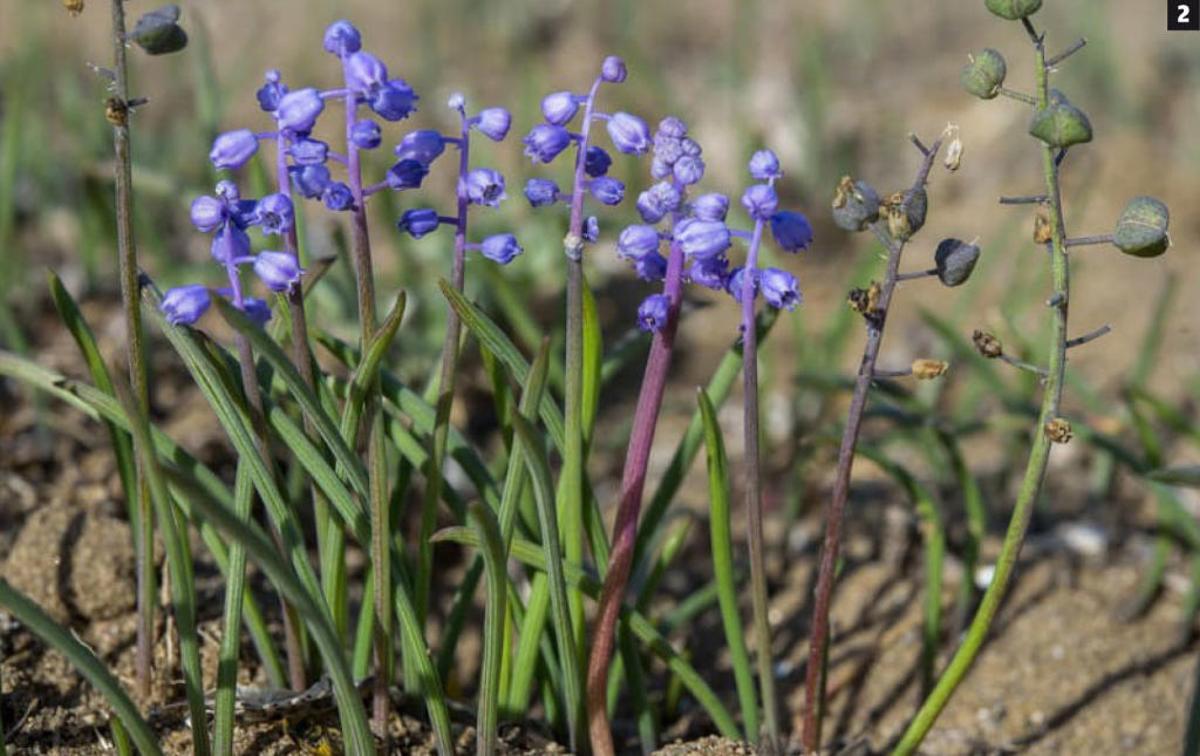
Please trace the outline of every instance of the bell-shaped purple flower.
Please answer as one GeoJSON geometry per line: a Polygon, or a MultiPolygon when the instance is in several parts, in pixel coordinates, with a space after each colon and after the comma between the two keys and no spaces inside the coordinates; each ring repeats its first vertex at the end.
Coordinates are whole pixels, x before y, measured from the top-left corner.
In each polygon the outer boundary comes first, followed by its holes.
{"type": "Polygon", "coordinates": [[[577,112],[579,104],[578,99],[574,93],[567,91],[561,91],[552,93],[544,97],[541,103],[541,109],[546,122],[553,125],[562,126],[570,122],[577,112]]]}
{"type": "Polygon", "coordinates": [[[317,119],[324,109],[324,102],[316,89],[311,87],[289,92],[283,96],[275,113],[277,123],[281,129],[299,133],[309,133],[313,128],[317,119]]]}
{"type": "Polygon", "coordinates": [[[589,243],[595,243],[599,238],[600,231],[598,218],[595,216],[588,216],[585,220],[582,231],[583,240],[589,243]]]}
{"type": "Polygon", "coordinates": [[[687,186],[698,183],[703,178],[705,170],[705,164],[701,158],[688,155],[683,155],[673,164],[673,174],[676,180],[681,184],[687,186]]]}
{"type": "Polygon", "coordinates": [[[402,79],[396,79],[388,82],[384,85],[373,90],[368,99],[368,103],[371,109],[382,118],[388,121],[393,122],[404,119],[417,110],[416,103],[420,98],[411,87],[402,79]]]}
{"type": "Polygon", "coordinates": [[[413,159],[401,159],[387,171],[386,180],[389,187],[395,190],[401,190],[418,188],[428,173],[428,169],[425,164],[413,159]]]}
{"type": "Polygon", "coordinates": [[[766,181],[773,178],[778,178],[782,176],[779,159],[771,150],[761,150],[754,153],[749,162],[749,173],[755,180],[766,181]]]}
{"type": "Polygon", "coordinates": [[[790,311],[794,310],[802,301],[798,281],[791,273],[775,268],[767,268],[762,271],[759,280],[759,285],[765,300],[773,307],[790,311]]]}
{"type": "Polygon", "coordinates": [[[249,237],[245,231],[232,224],[226,224],[213,237],[210,250],[212,257],[221,264],[229,264],[250,254],[251,244],[249,237]]]}
{"type": "Polygon", "coordinates": [[[770,184],[756,184],[747,188],[742,197],[742,204],[752,219],[759,221],[764,221],[770,219],[778,209],[778,195],[770,184]]]}
{"type": "Polygon", "coordinates": [[[771,216],[770,222],[772,234],[780,248],[787,252],[796,253],[808,247],[813,242],[813,230],[809,221],[804,215],[798,212],[785,210],[778,212],[771,216]]]}
{"type": "Polygon", "coordinates": [[[405,135],[395,150],[396,157],[402,160],[414,160],[424,165],[428,166],[444,152],[445,138],[438,132],[434,130],[423,129],[411,132],[405,135]]]}
{"type": "Polygon", "coordinates": [[[682,196],[679,190],[671,183],[663,181],[655,184],[640,194],[636,204],[639,213],[646,223],[654,224],[658,222],[669,213],[680,208],[682,201],[682,196]]]}
{"type": "Polygon", "coordinates": [[[609,135],[616,149],[622,153],[638,155],[643,154],[649,150],[651,143],[649,130],[644,120],[637,116],[624,112],[617,112],[610,117],[606,124],[609,135]]]}
{"type": "Polygon", "coordinates": [[[611,206],[617,205],[624,199],[625,185],[619,180],[607,177],[601,177],[590,180],[589,189],[594,197],[603,204],[611,206]]]}
{"type": "Polygon", "coordinates": [[[505,233],[486,237],[480,245],[480,252],[487,258],[505,266],[524,251],[513,234],[505,233]]]}
{"type": "Polygon", "coordinates": [[[243,302],[240,308],[241,310],[251,322],[260,327],[264,326],[271,320],[272,314],[269,306],[264,300],[253,297],[246,297],[243,302]]]}
{"type": "Polygon", "coordinates": [[[602,64],[601,71],[601,77],[605,82],[612,83],[621,83],[625,81],[627,77],[627,71],[625,62],[620,57],[614,56],[607,56],[602,64]]]}
{"type": "Polygon", "coordinates": [[[557,184],[553,180],[538,178],[533,178],[528,180],[524,189],[525,196],[532,207],[541,207],[556,203],[560,196],[560,190],[557,184]]]}
{"type": "Polygon", "coordinates": [[[324,165],[308,165],[306,166],[293,166],[289,168],[289,174],[296,189],[302,196],[308,199],[314,199],[319,198],[330,183],[331,177],[329,169],[324,165]]]}
{"type": "Polygon", "coordinates": [[[297,262],[296,258],[287,252],[269,251],[262,251],[255,256],[253,267],[255,273],[262,282],[271,290],[275,292],[287,292],[300,283],[303,271],[297,262]]]}
{"type": "Polygon", "coordinates": [[[587,175],[594,178],[606,175],[612,163],[612,160],[608,153],[602,147],[595,145],[589,146],[585,154],[585,171],[587,175]]]}
{"type": "Polygon", "coordinates": [[[209,291],[205,286],[198,284],[191,284],[170,289],[164,294],[160,306],[160,310],[171,325],[192,325],[206,312],[211,303],[209,291]]]}
{"type": "MultiPolygon", "coordinates": [[[[739,267],[733,270],[732,274],[728,277],[726,287],[728,292],[738,303],[742,303],[745,284],[746,267],[739,267]]],[[[761,271],[757,269],[753,269],[751,278],[752,298],[756,298],[759,290],[761,277],[761,271]]]]}
{"type": "Polygon", "coordinates": [[[361,94],[369,94],[384,86],[388,80],[388,72],[385,64],[377,57],[370,53],[361,50],[348,55],[344,60],[346,84],[352,90],[361,94]]]}
{"type": "Polygon", "coordinates": [[[537,162],[550,163],[564,150],[571,144],[572,137],[565,127],[548,124],[541,124],[534,127],[523,140],[525,147],[524,153],[537,162]]]}
{"type": "Polygon", "coordinates": [[[328,144],[320,140],[302,138],[292,143],[288,151],[297,165],[312,165],[326,163],[328,156],[328,144]]]}
{"type": "Polygon", "coordinates": [[[728,259],[722,255],[713,257],[694,260],[689,267],[687,273],[689,280],[693,283],[715,290],[724,290],[729,273],[729,266],[728,259]]]}
{"type": "Polygon", "coordinates": [[[474,126],[483,134],[494,141],[502,141],[510,130],[512,118],[510,113],[506,108],[495,107],[482,110],[475,119],[474,126]]]}
{"type": "Polygon", "coordinates": [[[202,232],[210,232],[216,230],[228,217],[225,204],[215,197],[205,195],[198,197],[192,202],[190,210],[190,219],[194,226],[202,232]]]}
{"type": "Polygon", "coordinates": [[[658,230],[654,226],[648,225],[631,225],[622,230],[618,237],[617,246],[618,255],[625,259],[635,261],[650,253],[658,250],[661,241],[658,230]]]}
{"type": "Polygon", "coordinates": [[[397,224],[400,230],[408,233],[415,239],[419,239],[437,229],[440,224],[440,219],[436,210],[429,208],[415,208],[404,212],[397,224]]]}
{"type": "Polygon", "coordinates": [[[265,83],[256,93],[256,97],[262,110],[269,113],[274,113],[277,109],[282,98],[289,91],[287,86],[281,83],[281,76],[279,70],[271,69],[265,73],[265,83]]]}
{"type": "Polygon", "coordinates": [[[731,235],[724,223],[717,221],[707,221],[694,218],[688,218],[675,225],[674,238],[684,253],[689,257],[701,259],[713,257],[721,254],[731,246],[731,235]]]}
{"type": "Polygon", "coordinates": [[[360,119],[351,127],[350,139],[357,148],[365,150],[375,149],[381,144],[382,136],[381,129],[378,123],[370,119],[360,119]]]}
{"type": "Polygon", "coordinates": [[[696,198],[691,204],[691,212],[697,219],[712,221],[725,221],[729,207],[729,200],[725,195],[718,193],[707,193],[696,198]]]}
{"type": "Polygon", "coordinates": [[[469,172],[463,180],[459,190],[461,195],[465,195],[469,202],[475,204],[497,207],[502,200],[506,198],[504,177],[498,172],[489,168],[477,168],[469,172]]]}
{"type": "Polygon", "coordinates": [[[666,324],[669,317],[670,307],[670,300],[664,294],[654,294],[647,297],[639,306],[637,316],[637,323],[642,330],[653,333],[660,331],[666,324]]]}
{"type": "Polygon", "coordinates": [[[244,165],[258,151],[258,139],[250,129],[240,129],[220,134],[214,141],[209,156],[211,163],[218,169],[236,169],[244,165]]]}
{"type": "Polygon", "coordinates": [[[650,252],[634,262],[635,271],[639,278],[645,281],[654,282],[664,280],[667,267],[667,259],[657,252],[650,252]]]}
{"type": "Polygon", "coordinates": [[[343,182],[335,181],[328,184],[322,194],[322,200],[327,209],[337,212],[353,209],[354,199],[353,193],[349,186],[343,182]]]}
{"type": "Polygon", "coordinates": [[[256,220],[264,234],[273,235],[285,233],[293,227],[294,217],[294,209],[292,201],[288,195],[281,193],[273,193],[260,199],[256,208],[256,220]]]}
{"type": "Polygon", "coordinates": [[[361,47],[361,35],[357,28],[347,20],[338,20],[331,24],[325,31],[323,42],[324,50],[340,57],[357,52],[361,47]]]}

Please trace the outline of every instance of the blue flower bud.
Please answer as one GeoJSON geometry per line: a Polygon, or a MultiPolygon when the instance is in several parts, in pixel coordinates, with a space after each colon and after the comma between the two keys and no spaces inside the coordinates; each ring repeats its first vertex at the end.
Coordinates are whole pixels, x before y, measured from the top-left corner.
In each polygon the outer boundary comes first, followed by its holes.
{"type": "Polygon", "coordinates": [[[302,196],[308,199],[315,199],[320,197],[331,181],[330,170],[324,165],[309,165],[307,166],[293,166],[288,169],[293,185],[302,196]]]}
{"type": "Polygon", "coordinates": [[[293,228],[294,216],[294,210],[292,200],[286,194],[275,193],[263,197],[257,204],[255,219],[264,234],[282,234],[293,228]]]}
{"type": "Polygon", "coordinates": [[[585,156],[585,171],[587,175],[595,178],[606,175],[609,168],[611,166],[612,160],[608,153],[603,148],[596,145],[588,146],[585,156]]]}
{"type": "Polygon", "coordinates": [[[808,247],[813,242],[813,231],[811,225],[806,217],[800,213],[792,211],[781,211],[774,214],[771,218],[771,230],[780,248],[787,252],[796,253],[808,247]]]}
{"type": "Polygon", "coordinates": [[[322,194],[322,201],[328,209],[336,212],[345,211],[353,208],[354,204],[354,197],[352,191],[348,185],[340,181],[330,182],[322,194]]]}
{"type": "Polygon", "coordinates": [[[264,300],[252,297],[246,297],[240,309],[252,323],[260,327],[265,326],[270,321],[272,314],[269,306],[264,300]]]}
{"type": "Polygon", "coordinates": [[[432,130],[417,130],[405,135],[395,150],[396,157],[402,160],[414,160],[427,166],[444,152],[444,138],[439,132],[432,130]]]}
{"type": "Polygon", "coordinates": [[[231,224],[226,224],[221,230],[213,236],[210,252],[213,258],[221,264],[227,264],[240,258],[248,256],[251,250],[251,242],[245,231],[231,224]]]}
{"type": "Polygon", "coordinates": [[[324,142],[319,140],[304,138],[296,141],[290,146],[289,151],[295,163],[299,165],[307,165],[322,164],[326,162],[328,155],[328,145],[324,142]]]}
{"type": "Polygon", "coordinates": [[[364,94],[369,94],[384,86],[388,80],[388,72],[385,64],[378,57],[363,51],[356,51],[345,58],[345,77],[347,86],[352,90],[364,94]]]}
{"type": "Polygon", "coordinates": [[[767,268],[761,272],[758,280],[763,296],[767,303],[778,309],[794,310],[802,301],[802,297],[799,291],[797,279],[791,273],[775,268],[767,268]]]}
{"type": "Polygon", "coordinates": [[[523,140],[525,147],[524,153],[536,162],[549,163],[571,144],[572,138],[569,132],[564,127],[548,124],[541,124],[534,127],[523,140]]]}
{"type": "Polygon", "coordinates": [[[717,221],[708,221],[692,218],[688,218],[675,225],[674,238],[686,256],[700,259],[718,256],[731,246],[731,235],[724,223],[717,221]]]}
{"type": "Polygon", "coordinates": [[[741,200],[742,204],[752,219],[757,221],[770,219],[778,208],[778,197],[773,187],[768,184],[755,184],[746,189],[741,200]]]}
{"type": "Polygon", "coordinates": [[[215,139],[208,158],[217,169],[236,169],[244,165],[258,151],[258,140],[254,133],[248,128],[222,133],[215,139]]]}
{"type": "Polygon", "coordinates": [[[480,250],[484,257],[503,265],[507,264],[524,251],[513,234],[506,233],[491,236],[484,239],[480,246],[480,250]]]}
{"type": "Polygon", "coordinates": [[[478,114],[475,126],[480,132],[494,141],[502,141],[506,136],[511,126],[511,113],[502,107],[486,108],[478,114]]]}
{"type": "Polygon", "coordinates": [[[656,156],[652,159],[650,173],[653,179],[661,181],[673,177],[673,169],[672,164],[667,162],[656,156]]]}
{"type": "Polygon", "coordinates": [[[617,246],[618,255],[624,259],[635,261],[652,252],[656,252],[660,245],[660,238],[658,230],[652,225],[631,225],[622,230],[618,237],[617,246]]]}
{"type": "Polygon", "coordinates": [[[383,119],[393,122],[404,119],[416,111],[416,103],[420,98],[415,92],[404,80],[395,79],[373,91],[368,98],[368,103],[371,109],[383,119]]]}
{"type": "Polygon", "coordinates": [[[755,180],[766,181],[772,178],[778,178],[782,175],[778,158],[771,150],[761,150],[754,153],[749,162],[749,173],[755,180]]]}
{"type": "Polygon", "coordinates": [[[220,200],[211,196],[201,196],[192,201],[190,212],[191,221],[196,228],[203,232],[210,232],[215,230],[226,220],[228,216],[225,204],[220,200]]]}
{"type": "Polygon", "coordinates": [[[437,229],[440,224],[440,219],[436,210],[429,208],[418,208],[405,211],[396,225],[400,230],[408,233],[415,239],[419,239],[437,229]]]}
{"type": "Polygon", "coordinates": [[[691,204],[691,212],[698,219],[712,221],[725,221],[729,207],[729,200],[725,195],[718,193],[709,193],[697,197],[691,204]]]}
{"type": "Polygon", "coordinates": [[[313,128],[317,119],[324,109],[324,102],[316,89],[311,87],[287,93],[281,98],[275,114],[277,122],[280,128],[299,133],[309,133],[313,128]]]}
{"type": "Polygon", "coordinates": [[[675,179],[685,186],[698,183],[703,177],[705,170],[705,164],[701,158],[688,155],[683,155],[673,164],[673,172],[675,179]]]}
{"type": "Polygon", "coordinates": [[[191,284],[170,289],[164,294],[160,306],[160,310],[171,325],[192,325],[206,312],[211,303],[209,292],[205,286],[198,284],[191,284]]]}
{"type": "Polygon", "coordinates": [[[684,154],[693,157],[699,157],[702,153],[702,149],[698,142],[686,137],[680,140],[680,146],[684,154]]]}
{"type": "Polygon", "coordinates": [[[288,87],[280,82],[280,72],[275,69],[269,69],[265,75],[265,83],[256,93],[256,97],[262,110],[271,113],[275,112],[283,96],[289,92],[288,87]]]}
{"type": "Polygon", "coordinates": [[[720,291],[725,288],[728,276],[729,263],[727,258],[721,254],[717,256],[703,259],[695,259],[691,264],[687,272],[688,277],[691,282],[711,289],[720,291]]]}
{"type": "Polygon", "coordinates": [[[323,42],[324,50],[340,57],[357,52],[361,47],[361,36],[356,27],[346,20],[339,20],[331,24],[325,32],[323,42]]]}
{"type": "Polygon", "coordinates": [[[639,155],[643,154],[649,150],[651,143],[649,130],[644,120],[637,116],[624,112],[617,112],[611,116],[607,122],[607,130],[612,141],[617,150],[623,153],[639,155]]]}
{"type": "Polygon", "coordinates": [[[681,140],[679,138],[666,136],[659,134],[654,137],[653,144],[653,151],[654,159],[669,165],[673,166],[675,162],[684,156],[681,140]]]}
{"type": "MultiPolygon", "coordinates": [[[[734,269],[727,279],[726,288],[729,294],[739,303],[743,303],[743,296],[746,271],[745,267],[739,267],[734,269]]],[[[758,294],[761,277],[761,272],[757,269],[752,270],[752,298],[756,298],[758,294]]]]}
{"type": "Polygon", "coordinates": [[[532,207],[540,207],[557,203],[561,191],[558,186],[553,180],[537,178],[529,179],[524,190],[524,194],[532,207]]]}
{"type": "Polygon", "coordinates": [[[667,267],[667,261],[662,255],[657,252],[651,252],[635,261],[635,271],[639,278],[645,281],[654,282],[664,280],[667,267]]]}
{"type": "Polygon", "coordinates": [[[377,148],[380,144],[382,139],[381,128],[373,119],[362,119],[355,122],[351,130],[350,139],[353,144],[360,149],[368,150],[377,148]]]}
{"type": "Polygon", "coordinates": [[[289,291],[299,283],[303,272],[294,256],[286,252],[270,251],[262,251],[255,258],[253,265],[254,272],[267,288],[277,293],[289,291]]]}
{"type": "Polygon", "coordinates": [[[625,81],[627,76],[627,71],[625,63],[620,57],[614,56],[607,56],[602,64],[601,71],[601,77],[605,82],[614,83],[620,83],[625,81]]]}
{"type": "Polygon", "coordinates": [[[639,306],[637,316],[637,323],[642,330],[654,333],[660,331],[666,324],[669,316],[670,306],[670,300],[664,294],[654,294],[647,297],[639,306]]]}
{"type": "Polygon", "coordinates": [[[428,169],[422,162],[412,159],[401,159],[388,170],[386,176],[386,181],[390,188],[397,190],[417,188],[421,185],[423,179],[428,173],[428,169]]]}
{"type": "Polygon", "coordinates": [[[577,112],[579,103],[575,94],[568,91],[561,91],[552,93],[544,97],[541,103],[541,109],[546,122],[553,125],[562,126],[570,122],[577,112]]]}
{"type": "Polygon", "coordinates": [[[687,135],[687,126],[682,120],[674,116],[668,116],[661,120],[659,124],[657,133],[670,138],[681,139],[687,135]]]}
{"type": "Polygon", "coordinates": [[[624,198],[625,186],[621,181],[607,177],[602,177],[591,180],[589,187],[592,194],[602,204],[613,206],[619,204],[624,198]]]}
{"type": "Polygon", "coordinates": [[[497,207],[502,200],[506,198],[504,177],[497,171],[487,168],[480,168],[469,171],[459,188],[460,195],[465,196],[470,203],[497,207]]]}
{"type": "Polygon", "coordinates": [[[584,240],[590,243],[594,243],[598,240],[600,231],[598,218],[595,216],[588,216],[585,221],[582,234],[584,240]]]}
{"type": "Polygon", "coordinates": [[[664,181],[655,184],[640,194],[636,204],[639,212],[644,221],[651,224],[656,223],[669,213],[679,208],[682,202],[682,196],[677,188],[673,184],[664,181]]]}

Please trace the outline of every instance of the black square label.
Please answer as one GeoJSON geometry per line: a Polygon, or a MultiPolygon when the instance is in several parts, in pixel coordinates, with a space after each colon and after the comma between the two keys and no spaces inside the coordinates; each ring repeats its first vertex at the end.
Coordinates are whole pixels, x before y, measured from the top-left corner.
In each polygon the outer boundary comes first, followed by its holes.
{"type": "Polygon", "coordinates": [[[1200,0],[1168,0],[1167,5],[1168,18],[1167,23],[1168,30],[1185,30],[1200,31],[1200,0]]]}

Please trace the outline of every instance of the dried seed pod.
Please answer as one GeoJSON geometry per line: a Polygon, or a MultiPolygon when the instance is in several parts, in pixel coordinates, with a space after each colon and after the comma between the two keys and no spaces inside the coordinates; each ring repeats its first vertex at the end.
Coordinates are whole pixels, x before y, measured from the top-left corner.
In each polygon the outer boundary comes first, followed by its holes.
{"type": "Polygon", "coordinates": [[[895,192],[884,201],[883,207],[888,226],[889,234],[898,241],[906,241],[923,227],[927,215],[928,199],[926,191],[922,188],[911,193],[905,192],[895,192]]]}
{"type": "Polygon", "coordinates": [[[939,279],[944,285],[952,287],[960,285],[968,280],[979,258],[981,251],[979,246],[973,243],[967,243],[958,239],[950,238],[942,241],[938,246],[935,252],[935,262],[939,279]]]}
{"type": "Polygon", "coordinates": [[[942,376],[948,371],[949,366],[948,362],[932,359],[920,358],[913,361],[911,368],[914,377],[920,380],[930,380],[938,378],[942,376]]]}
{"type": "Polygon", "coordinates": [[[176,52],[186,47],[188,40],[186,32],[179,26],[180,10],[178,5],[170,4],[149,12],[140,17],[127,38],[136,43],[152,56],[176,52]]]}
{"type": "Polygon", "coordinates": [[[1063,93],[1057,89],[1051,91],[1048,105],[1036,111],[1029,125],[1029,133],[1050,146],[1061,149],[1072,145],[1090,142],[1093,137],[1092,125],[1085,113],[1070,103],[1063,93]]]}
{"type": "Polygon", "coordinates": [[[848,295],[847,302],[851,309],[865,316],[871,316],[877,311],[879,298],[881,294],[881,287],[878,282],[872,281],[867,288],[856,288],[851,290],[848,295]]]}
{"type": "Polygon", "coordinates": [[[840,228],[850,231],[862,231],[879,218],[880,201],[878,193],[865,181],[856,181],[845,175],[838,184],[832,204],[834,221],[840,228]]]}
{"type": "Polygon", "coordinates": [[[1003,356],[1003,349],[1001,341],[993,334],[979,330],[975,330],[972,337],[974,345],[979,354],[988,359],[996,359],[1003,356]]]}
{"type": "Polygon", "coordinates": [[[951,141],[949,142],[943,162],[944,167],[949,171],[955,172],[960,168],[964,148],[961,140],[958,134],[958,126],[953,126],[950,132],[951,141]]]}
{"type": "Polygon", "coordinates": [[[116,127],[122,127],[128,124],[129,105],[118,97],[111,97],[106,100],[105,113],[106,120],[112,125],[116,127]]]}
{"type": "Polygon", "coordinates": [[[1119,218],[1114,236],[1114,245],[1124,253],[1140,257],[1155,257],[1164,253],[1170,245],[1170,239],[1168,234],[1169,214],[1167,206],[1157,199],[1146,196],[1138,196],[1129,202],[1119,218]]]}
{"type": "Polygon", "coordinates": [[[985,5],[993,14],[1008,20],[1019,20],[1027,17],[1039,10],[1042,5],[1042,0],[985,0],[985,5]]]}
{"type": "Polygon", "coordinates": [[[63,6],[71,16],[77,16],[82,13],[84,6],[84,0],[63,0],[63,6]]]}
{"type": "Polygon", "coordinates": [[[960,82],[966,91],[976,97],[987,100],[997,97],[1006,77],[1007,67],[1004,57],[996,49],[986,48],[977,54],[969,56],[969,62],[961,69],[960,82]]]}
{"type": "Polygon", "coordinates": [[[1042,244],[1046,244],[1051,242],[1053,238],[1053,228],[1048,211],[1043,207],[1038,210],[1035,216],[1034,223],[1033,239],[1035,243],[1042,244]]]}
{"type": "Polygon", "coordinates": [[[1054,443],[1065,444],[1070,442],[1073,436],[1071,424],[1066,418],[1057,417],[1045,423],[1045,431],[1048,438],[1054,443]]]}

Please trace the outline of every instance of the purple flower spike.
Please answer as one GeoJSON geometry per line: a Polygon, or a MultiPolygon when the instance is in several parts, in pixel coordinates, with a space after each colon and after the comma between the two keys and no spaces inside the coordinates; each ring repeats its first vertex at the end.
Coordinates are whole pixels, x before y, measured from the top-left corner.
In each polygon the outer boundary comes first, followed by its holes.
{"type": "Polygon", "coordinates": [[[727,215],[729,207],[729,200],[725,195],[717,193],[708,193],[696,198],[691,205],[692,214],[698,219],[712,221],[724,221],[727,215]]]}
{"type": "Polygon", "coordinates": [[[206,287],[199,284],[191,284],[170,289],[165,293],[160,304],[160,310],[171,325],[192,325],[205,313],[211,304],[210,295],[206,287]]]}
{"type": "Polygon", "coordinates": [[[772,233],[780,247],[786,252],[795,253],[807,248],[813,242],[813,231],[811,225],[806,217],[800,213],[792,211],[781,211],[774,214],[770,220],[772,233]]]}
{"type": "Polygon", "coordinates": [[[304,197],[308,199],[315,199],[320,197],[331,181],[330,170],[324,165],[311,165],[307,166],[295,166],[288,169],[296,190],[304,197]]]}
{"type": "Polygon", "coordinates": [[[278,293],[289,291],[300,282],[303,272],[296,260],[290,253],[274,251],[263,251],[256,256],[253,264],[254,272],[263,283],[271,290],[278,293]]]}
{"type": "Polygon", "coordinates": [[[591,243],[598,241],[600,231],[598,218],[595,216],[590,216],[586,218],[583,229],[582,236],[585,241],[591,243]]]}
{"type": "Polygon", "coordinates": [[[675,211],[681,206],[682,196],[680,192],[673,184],[664,181],[656,184],[640,194],[636,204],[638,210],[644,221],[651,224],[659,222],[667,213],[675,211]]]}
{"type": "Polygon", "coordinates": [[[760,273],[759,284],[765,300],[772,306],[778,309],[794,310],[802,301],[797,279],[791,273],[775,268],[767,268],[760,273]]]}
{"type": "Polygon", "coordinates": [[[363,51],[357,51],[347,56],[344,62],[347,86],[351,89],[362,94],[370,94],[383,87],[388,81],[388,72],[385,64],[378,57],[363,51]]]}
{"type": "Polygon", "coordinates": [[[593,196],[604,205],[614,206],[620,204],[624,197],[625,187],[623,183],[618,180],[607,177],[602,177],[591,180],[590,185],[590,190],[593,196]]]}
{"type": "Polygon", "coordinates": [[[559,200],[560,190],[558,186],[553,180],[537,178],[529,179],[524,189],[524,194],[532,207],[540,207],[554,204],[559,200]]]}
{"type": "Polygon", "coordinates": [[[696,259],[688,269],[688,276],[691,282],[711,289],[720,291],[724,289],[727,281],[729,264],[727,258],[722,255],[705,259],[696,259]]]}
{"type": "Polygon", "coordinates": [[[412,159],[402,159],[392,166],[386,174],[386,180],[389,187],[395,190],[401,190],[419,188],[429,169],[422,162],[412,159]]]}
{"type": "Polygon", "coordinates": [[[357,28],[348,21],[339,19],[329,26],[324,35],[323,45],[325,50],[340,57],[357,52],[361,47],[361,35],[357,28]]]}
{"type": "Polygon", "coordinates": [[[370,95],[368,103],[372,110],[383,119],[392,122],[403,120],[417,110],[416,104],[419,98],[415,92],[404,80],[396,79],[377,89],[370,95]]]}
{"type": "Polygon", "coordinates": [[[259,327],[263,327],[271,320],[272,314],[269,306],[264,300],[252,297],[247,297],[240,308],[250,321],[259,327]]]}
{"type": "Polygon", "coordinates": [[[216,230],[226,220],[228,216],[224,203],[215,197],[207,196],[200,196],[193,201],[190,211],[190,217],[193,224],[197,229],[203,232],[210,232],[216,230]]]}
{"type": "Polygon", "coordinates": [[[353,208],[354,204],[354,197],[352,191],[348,185],[340,181],[338,182],[332,182],[327,186],[322,194],[322,201],[329,210],[337,212],[349,210],[353,208]]]}
{"type": "Polygon", "coordinates": [[[216,169],[236,169],[244,165],[258,151],[258,139],[250,129],[241,129],[220,134],[215,140],[209,155],[210,160],[216,169]]]}
{"type": "Polygon", "coordinates": [[[256,93],[256,97],[262,110],[269,113],[274,113],[277,109],[282,98],[289,91],[286,85],[282,85],[280,72],[274,68],[266,72],[264,85],[256,93]]]}
{"type": "Polygon", "coordinates": [[[382,137],[380,125],[371,119],[361,119],[354,124],[351,130],[350,138],[356,147],[365,150],[376,149],[381,143],[382,137]]]}
{"type": "Polygon", "coordinates": [[[585,156],[585,171],[588,176],[595,178],[605,176],[612,162],[612,160],[608,153],[601,147],[594,145],[588,147],[585,156]]]}
{"type": "Polygon", "coordinates": [[[702,159],[688,155],[683,155],[673,164],[673,174],[676,180],[680,183],[686,186],[698,183],[704,177],[705,165],[702,159]]]}
{"type": "Polygon", "coordinates": [[[483,256],[505,266],[524,251],[513,234],[505,233],[488,237],[481,242],[480,250],[483,256]]]}
{"type": "Polygon", "coordinates": [[[547,124],[541,124],[533,128],[523,140],[525,147],[524,153],[535,161],[545,163],[550,163],[564,150],[570,145],[572,138],[569,132],[564,127],[547,124]]]}
{"type": "Polygon", "coordinates": [[[614,56],[607,56],[602,64],[601,71],[601,77],[605,82],[614,83],[621,83],[625,81],[627,77],[627,71],[625,62],[620,57],[614,56]]]}
{"type": "Polygon", "coordinates": [[[631,225],[624,229],[618,237],[617,250],[619,256],[628,260],[636,261],[647,255],[658,250],[660,243],[659,231],[654,227],[649,225],[631,225]]]}
{"type": "Polygon", "coordinates": [[[666,325],[669,315],[670,300],[664,294],[654,294],[647,297],[641,304],[638,309],[637,321],[640,328],[645,331],[655,333],[659,331],[666,325]]]}
{"type": "Polygon", "coordinates": [[[436,210],[428,208],[409,209],[403,213],[397,225],[400,230],[408,233],[415,239],[419,239],[437,229],[440,224],[440,219],[436,210]]]}
{"type": "Polygon", "coordinates": [[[295,141],[288,150],[297,165],[312,165],[325,163],[328,157],[328,145],[323,141],[305,138],[295,141]]]}
{"type": "Polygon", "coordinates": [[[691,258],[701,259],[714,257],[723,253],[731,245],[731,235],[724,223],[717,221],[707,221],[689,218],[675,225],[674,237],[684,253],[691,258]]]}
{"type": "Polygon", "coordinates": [[[547,123],[558,126],[562,126],[570,122],[577,112],[579,103],[575,94],[568,91],[560,91],[548,95],[542,100],[541,109],[547,123]]]}
{"type": "Polygon", "coordinates": [[[667,266],[667,261],[662,255],[657,252],[652,252],[635,261],[635,271],[639,278],[645,281],[654,282],[660,281],[665,278],[667,266]]]}
{"type": "Polygon", "coordinates": [[[251,250],[251,242],[245,231],[231,224],[227,224],[213,237],[210,251],[213,258],[219,263],[228,264],[240,258],[248,256],[251,250]]]}
{"type": "Polygon", "coordinates": [[[502,200],[506,198],[504,177],[497,171],[487,168],[479,168],[469,172],[463,181],[460,191],[467,197],[468,201],[474,204],[497,207],[502,200]]]}
{"type": "Polygon", "coordinates": [[[444,152],[444,137],[438,132],[433,130],[417,130],[405,135],[395,150],[396,156],[401,160],[414,160],[426,166],[430,164],[444,152]]]}
{"type": "Polygon", "coordinates": [[[771,150],[762,150],[754,153],[749,162],[749,172],[754,179],[761,181],[766,181],[773,178],[778,178],[782,176],[779,159],[771,150]]]}
{"type": "Polygon", "coordinates": [[[768,184],[756,184],[747,188],[742,197],[742,204],[752,219],[757,221],[770,219],[778,209],[778,197],[773,187],[768,184]]]}
{"type": "Polygon", "coordinates": [[[622,153],[638,155],[643,154],[650,149],[651,141],[649,130],[644,120],[637,116],[624,112],[619,112],[612,115],[607,122],[607,130],[616,149],[622,153]]]}
{"type": "Polygon", "coordinates": [[[281,98],[275,114],[279,128],[298,133],[307,133],[311,131],[324,108],[324,102],[316,89],[311,87],[287,93],[281,98]]]}
{"type": "Polygon", "coordinates": [[[256,220],[261,226],[263,234],[274,235],[285,233],[293,227],[294,217],[294,210],[292,201],[286,194],[276,193],[265,196],[258,202],[256,210],[256,220]]]}
{"type": "Polygon", "coordinates": [[[510,113],[507,109],[497,107],[486,109],[480,112],[474,126],[482,133],[494,141],[502,141],[510,130],[512,118],[510,113]]]}

